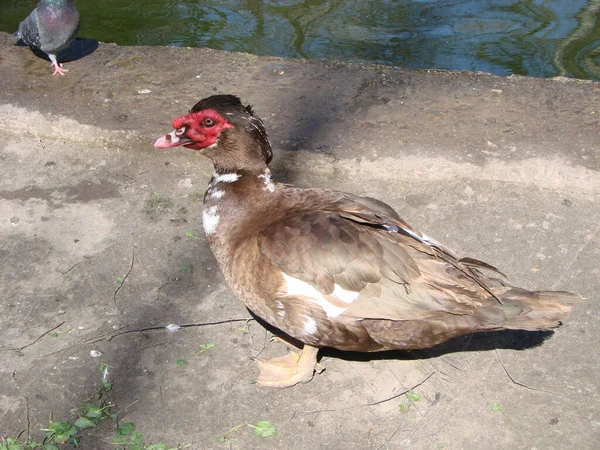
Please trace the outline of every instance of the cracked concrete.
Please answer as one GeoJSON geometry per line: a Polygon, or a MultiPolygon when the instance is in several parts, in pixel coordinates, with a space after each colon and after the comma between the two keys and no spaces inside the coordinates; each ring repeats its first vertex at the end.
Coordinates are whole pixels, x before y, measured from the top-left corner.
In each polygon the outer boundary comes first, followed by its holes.
{"type": "MultiPolygon", "coordinates": [[[[73,419],[72,411],[99,387],[98,362],[110,364],[116,413],[134,422],[148,443],[189,444],[195,449],[415,449],[596,448],[600,435],[598,293],[600,289],[600,149],[598,144],[600,87],[597,83],[560,79],[550,80],[438,71],[419,71],[327,61],[286,60],[202,49],[130,47],[102,44],[90,56],[68,63],[68,76],[52,79],[47,64],[25,48],[12,46],[8,35],[0,34],[0,254],[1,260],[0,433],[13,435],[26,426],[26,398],[35,433],[51,411],[55,420],[73,419]],[[268,332],[257,322],[227,322],[166,331],[167,324],[209,323],[251,317],[227,287],[202,235],[201,200],[212,170],[208,161],[190,150],[157,151],[152,142],[198,100],[216,92],[238,94],[264,118],[277,152],[271,169],[276,179],[304,186],[319,186],[377,197],[393,206],[408,222],[460,252],[496,265],[518,286],[576,291],[586,298],[551,337],[516,332],[469,336],[428,351],[363,355],[328,352],[322,362],[326,370],[308,384],[277,392],[251,384],[258,373],[250,358],[283,354],[285,346],[268,342],[268,332]],[[220,442],[216,439],[236,425],[269,420],[278,428],[276,437],[260,439],[244,427],[220,442]],[[420,383],[417,402],[403,397],[372,405],[420,383]],[[200,353],[201,344],[217,344],[200,353]]],[[[110,425],[105,422],[99,429],[82,432],[82,449],[109,449],[110,425]]]]}

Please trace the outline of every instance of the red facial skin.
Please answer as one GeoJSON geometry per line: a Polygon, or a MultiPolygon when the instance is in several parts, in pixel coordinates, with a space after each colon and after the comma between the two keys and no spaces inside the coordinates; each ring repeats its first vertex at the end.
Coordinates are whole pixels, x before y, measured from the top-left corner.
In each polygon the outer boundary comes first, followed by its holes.
{"type": "Polygon", "coordinates": [[[176,118],[173,122],[174,131],[159,138],[154,145],[157,148],[167,148],[181,146],[199,151],[216,143],[221,132],[228,128],[234,127],[218,113],[212,109],[207,109],[201,111],[192,113],[176,118]]]}

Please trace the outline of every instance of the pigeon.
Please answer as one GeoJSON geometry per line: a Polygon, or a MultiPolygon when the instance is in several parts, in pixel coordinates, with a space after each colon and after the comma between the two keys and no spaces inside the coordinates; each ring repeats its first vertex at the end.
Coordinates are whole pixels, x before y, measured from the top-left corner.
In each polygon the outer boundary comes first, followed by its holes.
{"type": "Polygon", "coordinates": [[[57,54],[72,42],[79,28],[80,16],[72,0],[40,0],[36,8],[31,12],[27,18],[20,23],[18,30],[13,36],[20,39],[26,44],[33,48],[37,48],[47,54],[51,61],[54,69],[53,75],[59,74],[64,76],[67,71],[57,60],[57,54]]]}

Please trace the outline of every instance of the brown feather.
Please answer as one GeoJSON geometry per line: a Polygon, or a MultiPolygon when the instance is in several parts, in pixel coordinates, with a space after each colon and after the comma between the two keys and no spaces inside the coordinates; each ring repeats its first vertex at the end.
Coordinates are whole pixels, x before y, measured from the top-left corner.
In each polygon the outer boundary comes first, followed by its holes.
{"type": "Polygon", "coordinates": [[[312,347],[330,346],[345,350],[374,351],[388,349],[413,349],[430,347],[453,337],[473,332],[506,329],[542,330],[557,326],[567,313],[577,296],[571,293],[542,291],[534,292],[511,286],[502,280],[485,275],[485,270],[504,276],[490,264],[467,257],[461,259],[451,250],[408,225],[389,205],[375,199],[319,189],[301,189],[271,181],[267,166],[271,156],[271,148],[262,121],[233,96],[217,96],[202,101],[194,107],[194,114],[201,116],[202,108],[214,108],[229,121],[214,144],[201,148],[201,152],[213,160],[216,174],[230,177],[221,183],[214,177],[205,197],[205,211],[211,212],[207,238],[226,279],[240,299],[258,316],[312,347]],[[208,194],[218,188],[219,196],[208,194]]]}

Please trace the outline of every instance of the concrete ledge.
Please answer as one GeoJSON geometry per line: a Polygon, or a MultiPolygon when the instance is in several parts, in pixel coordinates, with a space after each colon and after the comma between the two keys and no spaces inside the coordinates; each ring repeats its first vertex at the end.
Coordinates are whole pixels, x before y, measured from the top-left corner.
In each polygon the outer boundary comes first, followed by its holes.
{"type": "MultiPolygon", "coordinates": [[[[27,426],[26,396],[32,423],[72,418],[70,411],[98,388],[98,361],[110,364],[118,412],[135,423],[148,442],[191,444],[193,449],[418,449],[595,448],[600,439],[599,332],[600,252],[600,84],[566,79],[505,78],[477,73],[412,70],[327,61],[287,60],[203,49],[131,47],[102,44],[90,56],[67,63],[66,77],[53,78],[47,63],[0,32],[0,253],[1,259],[0,432],[13,434],[27,426]],[[177,333],[159,330],[108,337],[117,332],[170,324],[197,323],[250,316],[225,284],[201,233],[201,198],[212,169],[200,155],[188,150],[157,151],[151,143],[169,128],[171,120],[187,111],[196,101],[214,93],[236,93],[265,119],[277,153],[272,168],[277,179],[305,186],[319,186],[373,196],[388,202],[410,223],[458,251],[500,267],[515,284],[530,288],[572,290],[587,297],[554,335],[539,346],[525,332],[471,336],[427,352],[350,355],[336,354],[322,361],[327,370],[308,384],[277,392],[250,384],[257,374],[250,357],[283,354],[282,344],[265,344],[266,331],[255,322],[185,328],[177,333]],[[276,437],[261,439],[242,429],[220,444],[216,439],[236,425],[268,420],[277,425],[276,437]],[[421,399],[412,403],[403,396],[374,406],[366,406],[418,384],[433,373],[418,389],[421,399]],[[58,336],[36,339],[57,325],[58,336]],[[216,344],[209,352],[197,352],[206,343],[216,344]],[[101,358],[90,357],[91,350],[101,351],[101,358]]],[[[109,425],[82,434],[82,449],[105,449],[109,425]]]]}

